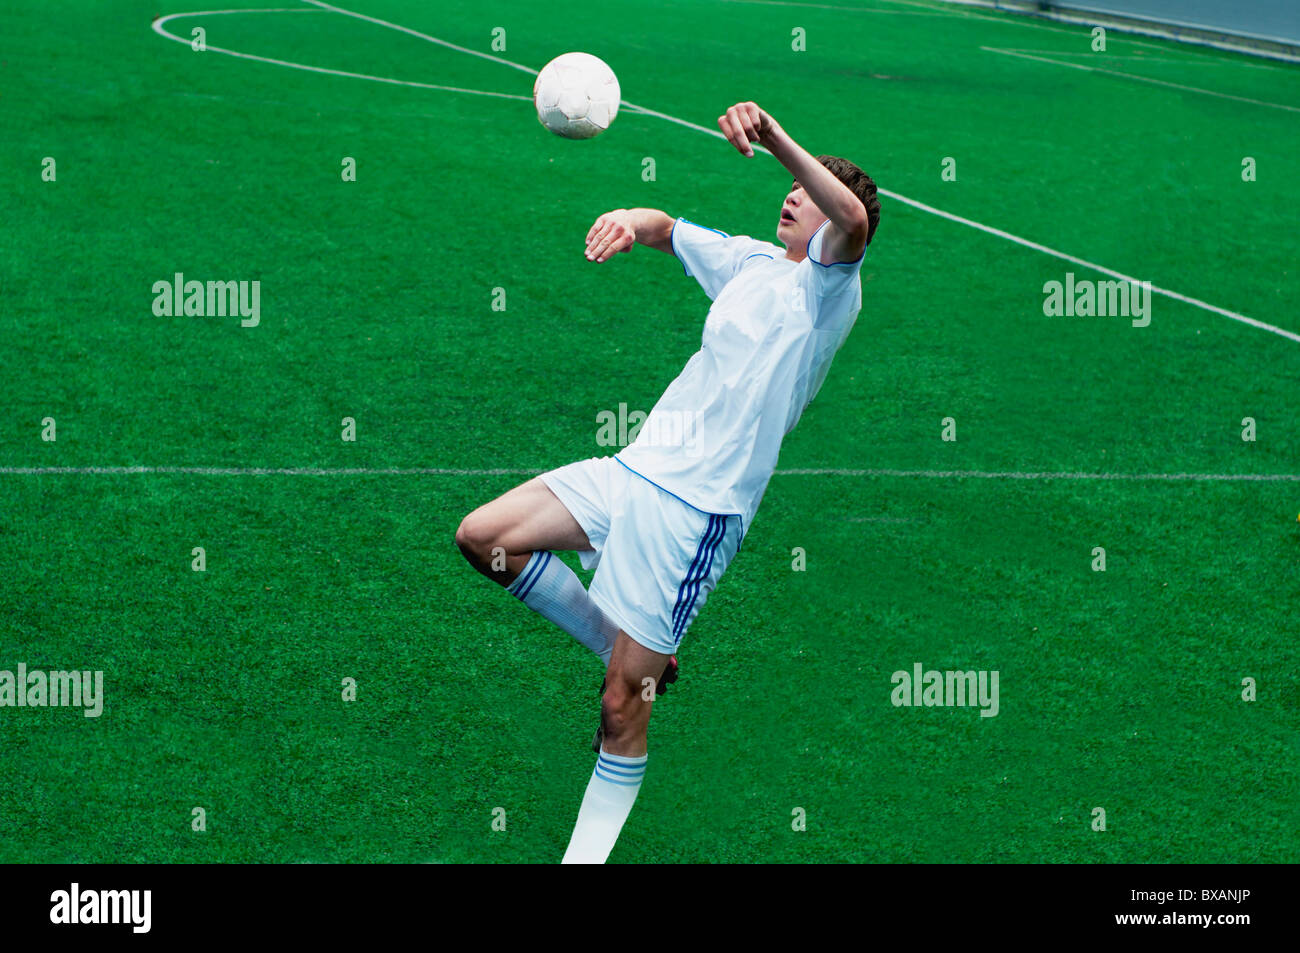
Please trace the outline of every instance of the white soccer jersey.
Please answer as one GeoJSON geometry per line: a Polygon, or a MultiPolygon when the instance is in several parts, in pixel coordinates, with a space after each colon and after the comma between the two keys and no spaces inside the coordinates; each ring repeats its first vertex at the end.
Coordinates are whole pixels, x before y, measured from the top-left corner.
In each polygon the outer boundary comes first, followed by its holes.
{"type": "Polygon", "coordinates": [[[788,260],[782,247],[743,236],[733,237],[678,218],[672,230],[672,250],[713,301],[704,326],[701,347],[657,402],[635,439],[616,456],[627,467],[705,513],[740,515],[746,532],[777,463],[781,443],[821,387],[833,357],[848,336],[861,305],[860,269],[862,261],[824,265],[819,261],[825,225],[810,239],[807,257],[799,264],[788,260]]]}

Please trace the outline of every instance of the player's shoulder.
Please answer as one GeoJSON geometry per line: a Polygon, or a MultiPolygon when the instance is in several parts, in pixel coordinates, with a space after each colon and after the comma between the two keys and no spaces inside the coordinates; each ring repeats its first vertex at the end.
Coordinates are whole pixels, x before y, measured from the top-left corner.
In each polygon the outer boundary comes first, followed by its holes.
{"type": "Polygon", "coordinates": [[[672,236],[675,249],[689,249],[698,255],[715,256],[737,272],[753,261],[783,258],[785,253],[780,247],[744,234],[735,235],[679,217],[674,224],[672,236]]]}
{"type": "Polygon", "coordinates": [[[861,267],[864,263],[866,250],[865,246],[857,258],[851,261],[823,261],[823,245],[830,224],[829,220],[821,225],[808,240],[805,257],[801,263],[809,270],[821,277],[838,280],[857,278],[861,267]]]}
{"type": "Polygon", "coordinates": [[[745,239],[747,244],[744,261],[747,262],[751,259],[765,259],[778,260],[786,258],[784,249],[772,243],[752,238],[748,236],[736,236],[745,239]]]}
{"type": "Polygon", "coordinates": [[[694,231],[702,237],[710,237],[727,239],[735,237],[724,231],[692,221],[682,216],[678,216],[675,220],[673,226],[674,234],[680,226],[685,231],[694,231]]]}

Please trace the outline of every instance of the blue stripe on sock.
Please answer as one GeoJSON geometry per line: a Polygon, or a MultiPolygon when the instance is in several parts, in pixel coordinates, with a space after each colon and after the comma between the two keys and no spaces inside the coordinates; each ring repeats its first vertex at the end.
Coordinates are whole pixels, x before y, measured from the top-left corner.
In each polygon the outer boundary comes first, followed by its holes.
{"type": "Polygon", "coordinates": [[[530,580],[518,593],[518,597],[521,601],[525,599],[540,578],[544,573],[552,557],[550,551],[543,551],[543,556],[539,563],[537,569],[533,574],[530,580]]]}
{"type": "Polygon", "coordinates": [[[636,780],[625,780],[605,773],[599,764],[595,770],[595,775],[606,782],[622,786],[635,787],[640,785],[642,780],[639,776],[636,780]]]}
{"type": "Polygon", "coordinates": [[[524,597],[530,594],[532,590],[548,570],[549,564],[553,557],[551,552],[544,550],[544,556],[537,572],[527,586],[523,594],[524,597]]]}
{"type": "Polygon", "coordinates": [[[727,517],[718,517],[718,523],[717,530],[708,541],[708,550],[706,560],[692,586],[688,601],[675,621],[673,628],[673,634],[675,641],[680,639],[686,625],[689,621],[691,611],[697,599],[703,581],[707,579],[716,550],[726,533],[727,517]]]}
{"type": "Polygon", "coordinates": [[[598,767],[603,770],[615,773],[621,776],[630,778],[643,776],[645,772],[645,765],[643,764],[634,767],[630,767],[619,765],[600,759],[598,762],[598,767]]]}
{"type": "Polygon", "coordinates": [[[676,631],[677,623],[692,577],[703,556],[708,541],[716,526],[717,516],[710,514],[708,526],[703,535],[694,558],[680,586],[676,602],[671,619],[674,633],[676,631]]]}
{"type": "Polygon", "coordinates": [[[518,597],[530,579],[538,570],[542,562],[541,555],[542,551],[536,551],[521,574],[512,584],[510,588],[513,594],[518,597]]]}

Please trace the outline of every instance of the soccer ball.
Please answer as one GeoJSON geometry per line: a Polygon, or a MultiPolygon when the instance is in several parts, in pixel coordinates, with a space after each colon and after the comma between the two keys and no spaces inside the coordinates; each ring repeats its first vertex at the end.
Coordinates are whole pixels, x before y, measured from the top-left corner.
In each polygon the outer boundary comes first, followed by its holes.
{"type": "Polygon", "coordinates": [[[581,52],[570,52],[558,56],[543,67],[534,84],[534,99],[540,123],[556,135],[571,139],[585,139],[593,137],[607,129],[616,116],[620,101],[620,88],[617,78],[609,66],[596,56],[581,52]]]}

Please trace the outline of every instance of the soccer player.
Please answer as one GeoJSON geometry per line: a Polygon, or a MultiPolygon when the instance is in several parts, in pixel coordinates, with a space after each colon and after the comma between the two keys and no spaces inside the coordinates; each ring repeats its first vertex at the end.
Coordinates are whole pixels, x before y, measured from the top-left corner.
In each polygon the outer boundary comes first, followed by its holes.
{"type": "Polygon", "coordinates": [[[604,863],[635,801],[646,768],[648,723],[655,696],[677,677],[676,649],[738,549],[777,463],[780,444],[819,390],[833,357],[850,332],[861,304],[860,267],[880,217],[875,183],[859,167],[842,158],[809,155],[757,104],[745,101],[717,120],[724,137],[745,157],[757,141],[794,176],[775,231],[783,247],[744,236],[733,237],[651,209],[618,209],[597,217],[586,238],[586,258],[600,264],[638,244],[675,254],[713,302],[704,325],[701,347],[663,394],[630,444],[616,455],[571,463],[526,482],[465,516],[455,536],[460,550],[478,570],[592,650],[606,666],[596,761],[563,862],[604,863]],[[589,592],[552,550],[576,551],[584,569],[597,569],[589,592]]]}

